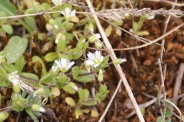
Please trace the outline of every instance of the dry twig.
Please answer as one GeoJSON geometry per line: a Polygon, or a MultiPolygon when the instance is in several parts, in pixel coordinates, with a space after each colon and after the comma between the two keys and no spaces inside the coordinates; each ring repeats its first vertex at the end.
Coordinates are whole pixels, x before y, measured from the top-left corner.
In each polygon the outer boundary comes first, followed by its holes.
{"type": "Polygon", "coordinates": [[[180,7],[184,6],[184,3],[178,3],[166,0],[142,0],[144,1],[148,2],[146,1],[157,2],[163,2],[167,3],[180,7]]]}
{"type": "MultiPolygon", "coordinates": [[[[182,82],[182,80],[184,72],[184,63],[181,63],[180,66],[179,70],[178,70],[176,79],[174,89],[174,93],[173,98],[179,97],[178,96],[178,91],[180,90],[182,82]]],[[[174,102],[177,106],[177,103],[178,99],[177,98],[174,102]]]]}
{"type": "Polygon", "coordinates": [[[94,13],[97,15],[97,16],[107,18],[111,20],[120,21],[120,22],[122,21],[122,17],[127,15],[128,14],[132,15],[136,17],[141,16],[146,14],[150,16],[160,15],[167,16],[165,15],[170,15],[176,17],[180,17],[184,16],[184,12],[178,9],[174,9],[166,10],[162,8],[157,10],[152,10],[149,8],[138,9],[136,8],[133,9],[129,8],[121,8],[117,9],[110,9],[97,12],[94,13]]]}
{"type": "MultiPolygon", "coordinates": [[[[115,65],[116,70],[117,70],[119,75],[121,79],[120,81],[123,81],[123,83],[128,94],[133,105],[135,109],[139,119],[141,122],[145,122],[145,121],[138,106],[133,94],[123,72],[120,65],[115,65]]],[[[102,37],[105,45],[109,54],[111,55],[109,56],[113,59],[112,60],[118,59],[117,58],[113,50],[112,51],[112,47],[108,40],[102,27],[99,21],[97,16],[94,14],[93,15],[94,19],[96,23],[102,37]]],[[[87,3],[90,9],[91,13],[94,13],[95,13],[95,12],[91,3],[90,0],[86,0],[87,3]]],[[[103,118],[100,120],[98,121],[101,122],[103,118]]]]}

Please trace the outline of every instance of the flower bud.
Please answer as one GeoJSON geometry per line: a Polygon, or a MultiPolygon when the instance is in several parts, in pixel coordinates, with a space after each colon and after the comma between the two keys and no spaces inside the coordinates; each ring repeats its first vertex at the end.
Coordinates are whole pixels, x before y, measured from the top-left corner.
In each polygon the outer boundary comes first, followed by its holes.
{"type": "Polygon", "coordinates": [[[103,73],[101,69],[99,71],[98,77],[98,81],[101,82],[103,81],[103,73]]]}
{"type": "Polygon", "coordinates": [[[99,34],[95,34],[89,37],[89,41],[92,43],[93,43],[99,39],[100,38],[101,38],[100,34],[98,33],[99,34]]]}
{"type": "Polygon", "coordinates": [[[98,49],[102,49],[103,43],[102,42],[98,40],[98,41],[95,42],[95,47],[98,49]]]}
{"type": "Polygon", "coordinates": [[[127,61],[125,60],[127,59],[122,59],[121,58],[113,60],[113,64],[115,65],[120,64],[127,61]]]}
{"type": "Polygon", "coordinates": [[[33,104],[31,107],[32,110],[41,112],[45,112],[45,109],[39,105],[37,104],[33,104]]]}
{"type": "Polygon", "coordinates": [[[89,23],[88,27],[91,32],[95,31],[94,30],[94,25],[91,23],[89,23]]]}

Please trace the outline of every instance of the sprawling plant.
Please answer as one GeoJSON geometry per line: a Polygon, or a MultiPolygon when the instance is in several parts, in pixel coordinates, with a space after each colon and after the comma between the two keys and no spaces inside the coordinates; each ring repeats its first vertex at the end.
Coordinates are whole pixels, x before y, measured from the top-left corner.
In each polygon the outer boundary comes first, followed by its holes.
{"type": "MultiPolygon", "coordinates": [[[[54,50],[45,52],[47,53],[42,57],[38,55],[33,55],[30,59],[32,63],[38,64],[33,67],[34,73],[26,71],[25,67],[28,63],[25,54],[32,42],[29,38],[33,36],[33,32],[36,27],[35,19],[31,15],[24,18],[24,21],[21,20],[16,23],[23,25],[29,33],[23,37],[17,36],[12,36],[5,47],[0,53],[0,87],[5,88],[11,85],[13,89],[10,101],[7,108],[0,110],[0,121],[4,121],[8,117],[9,111],[13,110],[18,112],[24,110],[28,113],[35,122],[37,122],[39,117],[46,111],[44,107],[47,103],[50,97],[59,96],[61,91],[71,94],[78,94],[79,99],[77,100],[69,96],[65,98],[66,103],[75,109],[76,120],[81,115],[89,112],[88,106],[94,106],[102,102],[105,98],[109,91],[107,87],[103,82],[103,73],[105,72],[105,68],[110,65],[108,55],[104,55],[100,50],[104,46],[100,39],[101,37],[99,33],[95,33],[95,26],[92,20],[86,21],[83,32],[75,30],[75,24],[79,24],[79,19],[76,15],[76,11],[71,4],[63,3],[62,0],[52,0],[54,7],[47,3],[40,4],[33,0],[31,0],[34,4],[28,3],[26,4],[31,4],[25,12],[25,15],[33,14],[39,12],[59,10],[59,13],[54,12],[48,15],[45,15],[47,32],[49,33],[47,44],[51,44],[55,46],[54,50]],[[95,90],[94,94],[90,93],[90,89],[85,88],[81,85],[76,84],[85,84],[94,81],[94,80],[99,82],[99,88],[95,90]],[[94,51],[88,51],[87,49],[90,44],[94,44],[97,49],[94,51]],[[71,40],[74,40],[75,36],[77,40],[76,45],[71,45],[71,40]],[[48,63],[52,65],[47,66],[48,63]]],[[[16,15],[17,8],[16,8],[10,4],[9,0],[4,1],[0,1],[2,5],[4,4],[10,12],[2,11],[0,12],[0,16],[16,15]]],[[[5,20],[0,20],[0,24],[5,24],[1,26],[1,30],[9,34],[12,34],[13,30],[12,26],[5,23],[5,20]]],[[[113,61],[113,64],[119,64],[125,61],[125,59],[120,59],[113,61]]],[[[38,34],[39,44],[43,39],[43,33],[39,32],[38,34]]],[[[91,112],[91,116],[98,117],[98,113],[95,109],[91,112]]],[[[20,6],[19,10],[22,10],[20,6]]],[[[46,49],[48,47],[44,45],[46,49]]]]}

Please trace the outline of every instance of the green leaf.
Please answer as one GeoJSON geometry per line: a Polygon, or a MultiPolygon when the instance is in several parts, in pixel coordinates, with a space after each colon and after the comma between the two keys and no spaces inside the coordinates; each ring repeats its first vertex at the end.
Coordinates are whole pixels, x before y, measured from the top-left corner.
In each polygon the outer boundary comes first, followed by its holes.
{"type": "Polygon", "coordinates": [[[26,63],[23,55],[21,55],[15,63],[15,67],[18,69],[19,73],[22,72],[23,69],[25,64],[26,63]]]}
{"type": "Polygon", "coordinates": [[[163,120],[164,119],[160,116],[158,117],[157,118],[156,122],[165,122],[161,120],[163,120]]]}
{"type": "Polygon", "coordinates": [[[59,88],[57,87],[51,87],[51,91],[52,95],[57,96],[61,95],[59,94],[61,93],[59,88]]]}
{"type": "Polygon", "coordinates": [[[78,91],[79,97],[79,101],[78,102],[80,103],[85,100],[85,93],[83,89],[81,88],[79,88],[78,91]]]}
{"type": "MultiPolygon", "coordinates": [[[[66,50],[66,41],[62,39],[62,37],[60,38],[60,41],[57,43],[57,51],[59,53],[66,50]]],[[[66,36],[63,34],[63,36],[66,36]]],[[[64,38],[66,38],[64,37],[64,38]]]]}
{"type": "Polygon", "coordinates": [[[86,89],[79,88],[78,90],[79,98],[79,103],[80,103],[85,100],[89,98],[89,91],[86,89]]]}
{"type": "Polygon", "coordinates": [[[94,68],[95,73],[96,72],[99,72],[100,69],[105,69],[103,68],[107,67],[109,59],[109,56],[105,56],[104,59],[97,68],[94,68]]]}
{"type": "Polygon", "coordinates": [[[74,84],[76,83],[71,82],[70,83],[64,86],[63,89],[64,90],[67,92],[69,92],[71,94],[75,94],[76,92],[74,88],[74,87],[78,87],[74,84]]]}
{"type": "Polygon", "coordinates": [[[5,76],[7,75],[7,73],[5,69],[6,68],[0,67],[0,87],[5,87],[9,86],[11,82],[8,80],[7,79],[5,76]]]}
{"type": "Polygon", "coordinates": [[[78,49],[79,49],[84,52],[88,46],[88,44],[85,40],[84,42],[85,39],[86,38],[82,39],[83,40],[79,41],[76,47],[78,49]]]}
{"type": "Polygon", "coordinates": [[[23,78],[25,82],[32,86],[36,88],[39,88],[39,86],[38,82],[34,81],[35,80],[39,81],[39,80],[38,76],[32,73],[27,73],[23,72],[19,75],[22,76],[26,77],[27,78],[23,78]]]}
{"type": "Polygon", "coordinates": [[[171,119],[172,118],[168,118],[165,122],[172,122],[171,119]]]}
{"type": "Polygon", "coordinates": [[[89,90],[88,89],[84,89],[85,96],[84,100],[88,99],[89,97],[89,90]]]}
{"type": "MultiPolygon", "coordinates": [[[[42,70],[41,68],[41,74],[44,75],[47,73],[45,65],[41,58],[37,56],[33,56],[32,58],[32,62],[35,63],[41,63],[42,67],[41,65],[42,70]]],[[[37,71],[38,73],[37,68],[36,66],[33,67],[36,73],[37,71]]],[[[39,70],[40,70],[40,69],[39,68],[39,70]]]]}
{"type": "Polygon", "coordinates": [[[77,108],[75,110],[75,115],[76,119],[79,119],[79,116],[82,115],[83,115],[83,113],[81,109],[77,108]]]}
{"type": "Polygon", "coordinates": [[[58,79],[56,83],[57,85],[57,87],[62,88],[69,83],[70,79],[69,77],[68,77],[64,74],[60,74],[62,73],[59,74],[57,79],[58,79]]]}
{"type": "Polygon", "coordinates": [[[80,82],[91,82],[93,79],[93,74],[81,75],[80,77],[80,73],[81,74],[89,73],[85,70],[80,70],[78,66],[76,66],[72,68],[72,72],[74,79],[80,82]]]}
{"type": "Polygon", "coordinates": [[[53,80],[52,79],[52,75],[51,77],[50,73],[48,73],[43,76],[41,77],[43,78],[41,78],[39,83],[41,84],[42,83],[46,83],[47,84],[52,82],[53,80]]]}
{"type": "Polygon", "coordinates": [[[66,21],[68,22],[64,22],[61,24],[61,28],[66,29],[64,30],[68,31],[75,25],[73,23],[66,21]]]}
{"type": "Polygon", "coordinates": [[[5,31],[9,34],[12,34],[13,33],[13,29],[11,25],[7,24],[5,25],[1,25],[4,30],[5,31]]]}
{"type": "Polygon", "coordinates": [[[76,60],[78,59],[82,56],[83,52],[81,49],[73,48],[75,49],[70,49],[69,54],[70,59],[73,60],[71,59],[76,60]]]}
{"type": "Polygon", "coordinates": [[[68,105],[75,107],[76,105],[75,100],[74,102],[73,98],[70,97],[66,97],[65,100],[68,105]]]}
{"type": "Polygon", "coordinates": [[[105,99],[106,95],[109,91],[107,90],[107,86],[105,85],[101,85],[99,91],[100,92],[96,94],[94,98],[95,98],[96,102],[97,100],[99,104],[100,103],[105,99]]]}
{"type": "Polygon", "coordinates": [[[25,14],[32,14],[37,12],[37,7],[33,6],[35,7],[28,8],[25,12],[25,14]]]}
{"type": "Polygon", "coordinates": [[[173,114],[170,110],[166,110],[165,116],[166,118],[170,118],[174,115],[173,114]]]}
{"type": "Polygon", "coordinates": [[[144,117],[145,109],[145,108],[140,108],[141,113],[144,117]]]}
{"type": "Polygon", "coordinates": [[[64,33],[66,37],[66,44],[69,44],[70,40],[72,40],[74,37],[74,35],[70,33],[66,32],[64,33]]]}
{"type": "Polygon", "coordinates": [[[41,101],[42,102],[40,98],[38,96],[34,96],[34,92],[33,92],[27,97],[27,101],[28,100],[30,104],[36,104],[41,105],[41,101]]]}
{"type": "Polygon", "coordinates": [[[32,31],[35,29],[36,25],[35,19],[32,17],[25,17],[24,19],[26,24],[27,24],[32,31]]]}
{"type": "Polygon", "coordinates": [[[17,10],[15,6],[13,6],[10,2],[10,0],[0,0],[0,5],[1,11],[5,12],[7,16],[17,15],[15,14],[17,14],[17,10]]]}
{"type": "Polygon", "coordinates": [[[30,116],[34,122],[39,122],[39,120],[37,118],[34,114],[31,108],[27,108],[25,109],[26,111],[30,116]]]}
{"type": "Polygon", "coordinates": [[[51,4],[50,4],[46,2],[45,2],[40,5],[45,9],[43,10],[46,10],[52,7],[51,4]]]}
{"type": "Polygon", "coordinates": [[[35,80],[39,80],[39,77],[36,75],[32,73],[22,72],[20,75],[24,76],[28,78],[34,79],[35,80]]]}
{"type": "Polygon", "coordinates": [[[11,73],[19,70],[12,64],[8,64],[4,63],[3,66],[9,73],[11,73]]]}
{"type": "Polygon", "coordinates": [[[112,30],[113,30],[112,25],[110,25],[105,29],[105,33],[108,38],[111,34],[112,30]]]}
{"type": "Polygon", "coordinates": [[[47,62],[51,62],[54,61],[57,57],[57,53],[55,52],[50,52],[46,54],[45,57],[44,57],[47,62]]]}
{"type": "Polygon", "coordinates": [[[23,110],[23,109],[27,107],[28,103],[28,100],[23,98],[20,94],[15,94],[13,95],[11,101],[12,99],[12,109],[18,112],[23,110]]]}
{"type": "Polygon", "coordinates": [[[99,113],[95,110],[92,110],[91,115],[93,117],[99,117],[99,113]]]}
{"type": "Polygon", "coordinates": [[[174,111],[174,106],[171,104],[165,101],[163,103],[164,107],[170,110],[170,111],[174,111]]]}
{"type": "Polygon", "coordinates": [[[101,94],[106,94],[110,91],[107,90],[107,86],[105,85],[101,85],[99,91],[101,94]]]}
{"type": "Polygon", "coordinates": [[[7,62],[10,63],[15,63],[19,57],[23,54],[26,48],[28,43],[27,39],[18,37],[19,36],[15,36],[11,38],[8,43],[4,50],[5,50],[7,62]]]}
{"type": "Polygon", "coordinates": [[[7,119],[9,115],[8,112],[5,111],[3,112],[4,111],[0,112],[0,122],[2,122],[7,119]]]}
{"type": "Polygon", "coordinates": [[[97,104],[96,100],[87,100],[83,102],[81,102],[82,105],[89,106],[93,106],[97,104]]]}
{"type": "Polygon", "coordinates": [[[4,79],[4,75],[0,74],[0,87],[7,87],[12,83],[10,81],[5,78],[4,79]]]}

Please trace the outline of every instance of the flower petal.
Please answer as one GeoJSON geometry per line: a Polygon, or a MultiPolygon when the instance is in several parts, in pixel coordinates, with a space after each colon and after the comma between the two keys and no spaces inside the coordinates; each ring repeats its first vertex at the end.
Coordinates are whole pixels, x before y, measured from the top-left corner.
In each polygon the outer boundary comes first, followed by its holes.
{"type": "Polygon", "coordinates": [[[69,70],[74,64],[73,60],[72,62],[69,63],[67,67],[69,70]]]}
{"type": "Polygon", "coordinates": [[[101,57],[101,52],[100,51],[96,51],[95,53],[95,57],[98,59],[102,58],[101,57]]]}
{"type": "Polygon", "coordinates": [[[70,15],[72,17],[73,17],[77,14],[75,14],[76,12],[77,11],[73,10],[70,15]]]}
{"type": "Polygon", "coordinates": [[[95,55],[93,53],[89,52],[87,55],[89,59],[94,60],[95,60],[95,55]]]}
{"type": "Polygon", "coordinates": [[[89,65],[94,65],[96,63],[92,60],[86,60],[86,64],[89,65]]]}

